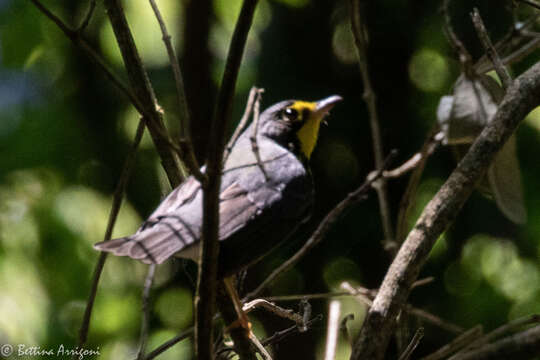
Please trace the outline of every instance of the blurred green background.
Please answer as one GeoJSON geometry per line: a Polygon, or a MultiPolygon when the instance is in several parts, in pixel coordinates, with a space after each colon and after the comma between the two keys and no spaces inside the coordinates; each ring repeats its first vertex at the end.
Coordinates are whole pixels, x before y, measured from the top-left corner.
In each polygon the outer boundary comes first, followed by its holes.
{"type": "MultiPolygon", "coordinates": [[[[74,347],[98,253],[91,246],[102,239],[111,205],[112,195],[139,119],[136,112],[102,72],[27,0],[0,0],[0,342],[48,348],[74,347]]],[[[295,252],[328,211],[361,183],[374,166],[367,110],[362,98],[362,85],[350,31],[348,1],[314,0],[260,0],[246,50],[235,97],[234,119],[239,119],[251,85],[265,88],[263,107],[287,98],[313,100],[337,93],[346,99],[333,110],[312,159],[317,195],[314,217],[291,241],[247,272],[246,289],[253,289],[275,267],[295,252]]],[[[494,204],[475,192],[451,228],[438,241],[420,277],[433,276],[436,281],[411,293],[410,302],[466,329],[480,323],[488,330],[519,316],[540,312],[540,168],[536,152],[540,143],[540,111],[533,112],[518,130],[518,147],[529,217],[526,226],[516,226],[503,216],[494,204]]],[[[448,93],[460,70],[443,33],[439,1],[384,1],[367,5],[370,74],[377,96],[385,151],[399,149],[397,165],[419,149],[434,120],[439,97],[448,93]]],[[[233,27],[242,1],[238,0],[158,0],[179,53],[193,115],[192,129],[198,157],[204,159],[209,120],[233,27]]],[[[271,288],[265,295],[286,295],[337,291],[344,280],[371,288],[378,287],[391,260],[382,247],[382,233],[376,196],[373,192],[367,200],[349,211],[319,246],[271,288]]],[[[132,358],[136,355],[141,317],[141,292],[147,266],[133,260],[109,257],[100,285],[86,349],[99,349],[102,359],[132,358]]],[[[151,299],[150,350],[192,324],[192,307],[194,266],[175,259],[158,268],[151,299]]],[[[179,129],[173,79],[157,22],[147,1],[123,1],[137,45],[173,135],[179,129]]],[[[145,134],[113,236],[130,235],[170,189],[149,136],[145,134]]],[[[482,53],[467,15],[477,5],[494,40],[503,36],[512,20],[507,1],[453,1],[452,7],[456,30],[475,57],[482,53]]],[[[120,54],[100,0],[84,36],[122,78],[126,79],[120,54]]],[[[277,359],[322,359],[326,330],[325,319],[308,332],[285,339],[275,349],[277,359]]],[[[450,150],[443,148],[430,158],[416,200],[414,212],[417,216],[456,165],[450,150]]],[[[84,17],[89,3],[82,1],[44,0],[45,5],[68,24],[76,27],[84,17]]],[[[426,354],[450,340],[453,334],[411,318],[411,331],[424,324],[426,334],[415,354],[426,354]]],[[[292,324],[258,311],[251,316],[257,333],[263,338],[292,324]]],[[[356,314],[349,326],[353,333],[358,332],[366,308],[349,297],[342,297],[342,315],[356,314]]],[[[389,182],[390,202],[394,219],[408,176],[389,182]]],[[[187,339],[162,355],[159,359],[191,359],[192,343],[187,339]]],[[[516,76],[538,60],[538,50],[511,68],[516,76]]],[[[313,314],[327,314],[328,300],[312,300],[313,314]]],[[[350,349],[341,338],[337,359],[347,359],[350,349]]],[[[516,12],[522,20],[534,11],[520,5],[516,12]]],[[[395,345],[390,346],[389,357],[395,356],[395,345]]],[[[297,309],[297,302],[282,304],[297,309]]]]}

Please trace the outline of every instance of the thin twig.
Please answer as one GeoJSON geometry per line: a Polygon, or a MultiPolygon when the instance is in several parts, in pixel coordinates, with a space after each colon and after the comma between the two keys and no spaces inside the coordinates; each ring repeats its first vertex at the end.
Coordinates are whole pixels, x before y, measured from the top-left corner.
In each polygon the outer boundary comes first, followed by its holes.
{"type": "Polygon", "coordinates": [[[186,99],[184,83],[181,69],[171,41],[171,37],[168,32],[167,28],[155,0],[149,0],[152,8],[161,30],[162,34],[162,39],[166,48],[175,81],[179,109],[182,114],[180,121],[180,126],[181,130],[180,137],[180,144],[182,148],[182,159],[193,176],[202,183],[206,181],[206,176],[200,171],[200,167],[195,156],[190,134],[190,113],[186,99]]]}
{"type": "Polygon", "coordinates": [[[354,315],[352,314],[348,314],[341,320],[340,325],[340,331],[342,335],[346,341],[351,347],[352,348],[353,343],[353,339],[348,329],[347,324],[350,321],[354,320],[354,315]]]}
{"type": "Polygon", "coordinates": [[[113,73],[103,59],[88,43],[80,34],[79,32],[71,29],[61,20],[49,10],[38,0],[31,0],[38,10],[39,10],[48,18],[57,25],[60,30],[77,46],[82,49],[97,66],[104,72],[106,76],[128,99],[137,110],[142,114],[142,106],[134,94],[123,82],[118,76],[113,73]]]}
{"type": "Polygon", "coordinates": [[[271,302],[264,299],[255,299],[243,305],[243,309],[246,313],[250,312],[256,308],[262,308],[271,312],[283,318],[288,319],[295,322],[299,327],[303,322],[303,318],[301,315],[297,314],[292,310],[283,308],[276,305],[271,302]]]}
{"type": "MultiPolygon", "coordinates": [[[[484,335],[477,339],[462,350],[458,352],[458,354],[466,352],[479,347],[490,342],[490,341],[499,337],[506,333],[518,328],[528,325],[540,323],[540,316],[535,314],[536,315],[532,315],[516,319],[507,323],[484,335]]],[[[448,360],[454,360],[452,356],[452,358],[448,360]]]]}
{"type": "Polygon", "coordinates": [[[399,360],[408,360],[416,348],[423,337],[424,335],[424,328],[420,327],[415,333],[412,339],[402,354],[400,355],[399,360]]]}
{"type": "MultiPolygon", "coordinates": [[[[377,108],[377,99],[370,80],[367,53],[368,42],[367,41],[367,31],[363,18],[363,9],[361,9],[359,0],[350,0],[351,28],[353,34],[364,91],[363,98],[367,105],[372,136],[373,148],[375,159],[375,166],[376,170],[382,170],[384,162],[384,153],[382,140],[379,127],[379,118],[377,108]]],[[[378,197],[380,214],[385,238],[385,247],[394,256],[397,249],[397,245],[395,239],[386,187],[386,180],[382,178],[376,182],[376,189],[378,197]]]]}
{"type": "Polygon", "coordinates": [[[263,174],[265,181],[269,180],[268,174],[267,174],[261,159],[257,139],[258,127],[259,123],[260,107],[261,93],[259,90],[257,93],[257,98],[254,104],[253,109],[253,130],[250,139],[252,150],[254,154],[259,168],[263,174]]]}
{"type": "Polygon", "coordinates": [[[493,159],[524,117],[540,103],[540,63],[537,63],[515,80],[507,91],[493,119],[483,130],[450,176],[431,201],[427,204],[412,230],[398,252],[385,277],[375,300],[367,315],[353,350],[352,360],[363,359],[382,359],[393,331],[396,319],[410,292],[410,287],[416,279],[434,244],[444,230],[452,223],[477,184],[482,178],[493,159]]]}
{"type": "Polygon", "coordinates": [[[457,355],[456,360],[490,360],[523,359],[536,358],[540,352],[540,326],[536,326],[522,332],[509,336],[491,344],[488,344],[480,348],[458,356],[457,355]]]}
{"type": "Polygon", "coordinates": [[[352,206],[364,200],[366,194],[371,188],[373,182],[379,179],[383,172],[389,165],[397,153],[393,150],[383,163],[383,167],[369,176],[361,186],[351,193],[334,208],[330,211],[319,225],[315,231],[307,241],[296,253],[277,268],[254,290],[245,296],[244,300],[252,299],[258,296],[263,290],[280,276],[291,268],[313,248],[323,240],[328,232],[341,216],[352,206]]]}
{"type": "Polygon", "coordinates": [[[265,348],[263,344],[259,341],[257,337],[253,336],[252,335],[250,339],[255,346],[259,353],[260,353],[264,360],[272,360],[272,357],[265,348]]]}
{"type": "Polygon", "coordinates": [[[167,350],[181,341],[190,337],[194,334],[194,327],[190,327],[182,332],[178,335],[162,344],[153,350],[144,357],[144,360],[151,360],[155,358],[167,350]]]}
{"type": "Polygon", "coordinates": [[[78,28],[77,27],[76,32],[81,33],[86,29],[93,15],[96,5],[97,1],[95,0],[90,0],[89,8],[87,12],[85,17],[78,28]]]}
{"type": "MultiPolygon", "coordinates": [[[[287,337],[293,334],[300,332],[300,331],[297,326],[293,326],[283,330],[275,333],[270,337],[266,339],[265,339],[261,342],[264,346],[268,346],[277,343],[287,337]]],[[[306,325],[308,328],[312,326],[315,322],[322,320],[322,315],[318,315],[307,322],[306,325]]]]}
{"type": "Polygon", "coordinates": [[[474,8],[472,14],[471,12],[471,17],[477,33],[478,37],[484,48],[488,57],[492,62],[494,67],[497,74],[501,80],[502,86],[505,90],[511,85],[512,81],[511,77],[508,71],[502,62],[499,56],[490,39],[486,29],[483,21],[477,8],[474,8]]]}
{"type": "MultiPolygon", "coordinates": [[[[136,134],[123,166],[122,171],[113,196],[111,209],[104,237],[104,241],[110,240],[112,235],[113,230],[122,202],[125,189],[133,167],[136,153],[144,132],[145,125],[143,119],[141,119],[137,128],[136,134]]],[[[91,287],[79,333],[78,347],[82,348],[87,340],[91,316],[99,282],[108,253],[101,252],[94,270],[91,287]]]]}
{"type": "Polygon", "coordinates": [[[427,163],[428,156],[427,155],[431,149],[434,151],[438,148],[443,138],[443,134],[438,132],[438,125],[434,125],[430,131],[419,153],[421,154],[420,159],[410,177],[405,190],[400,201],[397,218],[396,231],[396,239],[401,244],[405,237],[408,230],[408,221],[411,209],[415,203],[416,194],[421,180],[424,169],[427,163]]]}
{"type": "Polygon", "coordinates": [[[422,358],[421,360],[438,360],[443,359],[469,344],[480,336],[481,336],[483,331],[481,324],[470,329],[458,336],[449,343],[444,345],[436,351],[429,355],[422,358]]]}
{"type": "Polygon", "coordinates": [[[250,90],[244,112],[239,123],[236,128],[234,132],[226,146],[223,159],[223,163],[226,162],[231,152],[233,147],[241,134],[246,128],[248,124],[251,114],[253,110],[255,101],[260,101],[261,97],[259,95],[260,92],[264,92],[264,89],[253,86],[250,90]]]}
{"type": "Polygon", "coordinates": [[[341,312],[341,305],[340,301],[336,300],[331,300],[329,307],[329,316],[327,328],[326,344],[324,360],[334,360],[337,346],[339,329],[339,319],[341,312]]]}
{"type": "Polygon", "coordinates": [[[524,3],[533,7],[539,10],[540,10],[540,3],[534,0],[516,0],[523,3],[524,3]]]}
{"type": "Polygon", "coordinates": [[[450,44],[458,56],[463,72],[470,75],[470,72],[472,68],[472,58],[470,54],[462,42],[458,37],[455,32],[453,28],[450,14],[449,9],[450,0],[444,0],[442,8],[443,16],[445,20],[444,31],[448,38],[450,44]]]}
{"type": "Polygon", "coordinates": [[[421,162],[426,160],[426,158],[433,154],[438,147],[441,143],[443,136],[434,136],[429,139],[427,148],[424,151],[424,147],[420,152],[415,153],[412,157],[399,166],[397,168],[383,171],[382,176],[387,179],[396,178],[400,177],[418,167],[421,162]]]}
{"type": "Polygon", "coordinates": [[[141,360],[144,359],[144,355],[146,348],[148,337],[150,317],[150,306],[149,302],[150,292],[154,278],[156,268],[156,264],[151,264],[148,268],[147,275],[145,279],[142,295],[142,312],[141,327],[137,360],[141,360]]]}
{"type": "Polygon", "coordinates": [[[203,207],[202,240],[199,265],[196,302],[196,339],[195,343],[196,355],[199,360],[209,360],[213,358],[212,352],[213,340],[213,319],[217,289],[217,277],[219,246],[218,240],[219,218],[219,203],[218,199],[221,181],[222,162],[225,142],[224,132],[228,125],[232,114],[232,106],[238,74],[248,35],[258,0],[244,0],[232,37],[226,62],[214,116],[211,126],[207,154],[207,163],[206,172],[208,180],[203,188],[203,207]]]}

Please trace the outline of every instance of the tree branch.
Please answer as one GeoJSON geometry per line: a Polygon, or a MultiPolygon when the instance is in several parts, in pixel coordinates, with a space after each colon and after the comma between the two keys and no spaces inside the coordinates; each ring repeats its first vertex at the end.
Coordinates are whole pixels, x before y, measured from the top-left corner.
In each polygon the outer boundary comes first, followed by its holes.
{"type": "Polygon", "coordinates": [[[179,143],[182,150],[182,159],[193,176],[202,183],[206,181],[206,175],[200,171],[200,167],[195,156],[190,134],[190,112],[186,99],[184,83],[181,69],[173,47],[171,41],[171,37],[168,32],[160,11],[155,0],[149,0],[161,30],[162,34],[162,39],[166,48],[175,81],[179,110],[182,114],[180,117],[180,139],[179,143]]]}
{"type": "Polygon", "coordinates": [[[49,10],[38,0],[30,0],[36,7],[40,11],[48,18],[57,25],[60,30],[77,46],[84,51],[93,62],[104,72],[106,76],[128,99],[138,111],[142,114],[142,107],[138,100],[131,90],[123,83],[121,79],[110,70],[108,66],[99,54],[95,52],[85,39],[81,36],[80,31],[76,31],[71,29],[60,19],[49,10]]]}
{"type": "Polygon", "coordinates": [[[394,327],[396,318],[407,298],[412,284],[417,277],[435,242],[445,229],[451,224],[494,158],[497,153],[514,131],[521,120],[540,102],[540,64],[539,62],[514,81],[507,91],[493,120],[482,132],[440,190],[425,208],[413,229],[408,235],[385,277],[379,292],[367,315],[359,337],[355,344],[351,359],[382,359],[394,327]]]}
{"type": "Polygon", "coordinates": [[[490,39],[486,29],[483,21],[477,8],[474,8],[471,14],[471,18],[477,33],[479,39],[483,46],[487,56],[493,64],[494,68],[502,83],[502,86],[505,90],[511,85],[512,81],[511,77],[508,71],[502,62],[497,52],[490,39]]]}
{"type": "Polygon", "coordinates": [[[195,303],[196,311],[196,354],[199,360],[213,359],[212,348],[213,344],[212,335],[212,322],[215,306],[219,247],[218,240],[219,216],[219,205],[218,198],[221,181],[222,162],[225,143],[224,133],[232,114],[232,106],[239,69],[258,0],[244,0],[232,37],[226,62],[214,116],[211,128],[207,154],[208,158],[206,172],[208,179],[203,188],[203,210],[202,239],[199,270],[195,303]]]}
{"type": "Polygon", "coordinates": [[[377,180],[382,176],[382,172],[387,168],[390,162],[396,154],[394,150],[387,158],[380,169],[370,174],[359,188],[352,192],[333,209],[329,212],[319,225],[315,231],[307,241],[292,257],[287,260],[271,273],[257,288],[246,295],[244,301],[257,297],[261,292],[281,275],[290,269],[314,247],[321,242],[332,227],[338,220],[342,214],[352,206],[363,200],[367,192],[371,189],[373,182],[377,180]]]}
{"type": "MultiPolygon", "coordinates": [[[[371,132],[372,132],[373,149],[375,157],[375,164],[376,170],[381,170],[384,162],[384,153],[382,141],[380,133],[378,112],[376,103],[377,99],[370,80],[367,53],[367,30],[364,22],[362,18],[362,10],[360,4],[360,0],[350,0],[351,28],[353,35],[364,89],[363,98],[366,103],[368,109],[371,132]]],[[[382,223],[385,237],[385,248],[394,255],[397,247],[395,239],[386,187],[386,180],[382,178],[377,181],[376,191],[378,196],[380,213],[382,223]]]]}
{"type": "Polygon", "coordinates": [[[508,359],[527,359],[537,357],[540,353],[540,325],[516,334],[509,336],[494,343],[486,345],[476,350],[466,353],[455,358],[455,360],[494,360],[499,359],[503,360],[508,359]]]}
{"type": "Polygon", "coordinates": [[[140,110],[144,116],[150,133],[164,169],[173,188],[180,184],[185,174],[181,173],[177,157],[174,151],[168,146],[168,142],[163,136],[168,136],[165,130],[161,113],[158,109],[157,103],[154,92],[137,50],[122,6],[119,0],[104,0],[104,5],[114,31],[115,36],[120,49],[130,83],[141,106],[140,110]]]}
{"type": "MultiPolygon", "coordinates": [[[[124,163],[122,171],[113,196],[111,209],[104,237],[104,241],[110,240],[112,235],[113,230],[121,205],[126,186],[134,164],[136,152],[142,138],[145,128],[143,119],[140,119],[134,140],[127,157],[124,163]]],[[[95,267],[92,282],[90,293],[88,298],[79,333],[78,347],[81,349],[87,340],[91,316],[99,282],[104,265],[107,257],[107,253],[101,252],[97,263],[95,267]]]]}

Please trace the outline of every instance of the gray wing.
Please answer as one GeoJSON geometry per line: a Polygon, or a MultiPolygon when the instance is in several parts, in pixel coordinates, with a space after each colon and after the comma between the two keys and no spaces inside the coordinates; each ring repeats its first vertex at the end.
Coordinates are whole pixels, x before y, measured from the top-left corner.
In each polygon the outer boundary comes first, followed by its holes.
{"type": "MultiPolygon", "coordinates": [[[[97,250],[110,252],[118,256],[127,256],[149,264],[153,263],[160,264],[177,253],[181,257],[183,252],[193,246],[197,246],[200,238],[202,223],[202,192],[197,181],[190,177],[183,185],[176,189],[164,200],[143,225],[135,235],[99,243],[94,245],[97,250]]],[[[258,212],[258,206],[248,197],[248,192],[235,182],[231,184],[222,191],[219,201],[220,223],[220,239],[226,238],[247,224],[258,212]]]]}

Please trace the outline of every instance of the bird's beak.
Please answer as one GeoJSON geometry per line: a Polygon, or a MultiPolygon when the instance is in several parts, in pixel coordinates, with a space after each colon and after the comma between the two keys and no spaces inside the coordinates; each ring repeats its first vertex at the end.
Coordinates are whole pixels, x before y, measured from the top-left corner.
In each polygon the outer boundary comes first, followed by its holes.
{"type": "Polygon", "coordinates": [[[342,96],[337,95],[333,95],[316,102],[315,112],[319,115],[321,119],[326,115],[327,115],[332,108],[339,102],[343,100],[342,96]]]}

